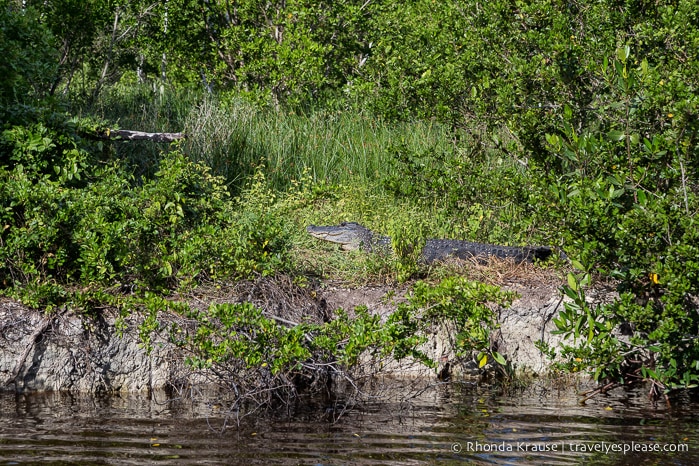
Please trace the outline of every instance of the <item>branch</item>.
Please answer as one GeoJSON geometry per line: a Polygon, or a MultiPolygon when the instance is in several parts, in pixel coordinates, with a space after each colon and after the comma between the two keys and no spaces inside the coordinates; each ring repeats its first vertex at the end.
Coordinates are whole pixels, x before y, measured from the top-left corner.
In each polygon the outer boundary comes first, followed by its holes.
{"type": "Polygon", "coordinates": [[[150,140],[156,142],[163,142],[168,143],[187,138],[186,133],[150,133],[138,131],[126,130],[109,130],[108,128],[106,132],[99,132],[95,135],[89,135],[99,139],[120,140],[150,140]]]}

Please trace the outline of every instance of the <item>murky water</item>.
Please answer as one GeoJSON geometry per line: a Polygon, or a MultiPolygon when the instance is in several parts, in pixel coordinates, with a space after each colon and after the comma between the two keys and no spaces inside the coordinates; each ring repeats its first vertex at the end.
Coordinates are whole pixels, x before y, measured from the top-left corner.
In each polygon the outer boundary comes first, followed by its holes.
{"type": "Polygon", "coordinates": [[[228,422],[221,407],[210,402],[168,401],[165,396],[77,397],[64,394],[34,395],[0,394],[0,465],[21,464],[284,464],[338,465],[343,464],[557,464],[699,465],[699,403],[686,397],[673,400],[672,406],[650,403],[640,390],[599,397],[582,406],[572,390],[559,392],[537,387],[505,395],[494,389],[462,385],[430,389],[408,403],[365,403],[345,413],[334,423],[332,411],[321,408],[296,409],[291,417],[250,416],[238,427],[223,428],[228,422]]]}

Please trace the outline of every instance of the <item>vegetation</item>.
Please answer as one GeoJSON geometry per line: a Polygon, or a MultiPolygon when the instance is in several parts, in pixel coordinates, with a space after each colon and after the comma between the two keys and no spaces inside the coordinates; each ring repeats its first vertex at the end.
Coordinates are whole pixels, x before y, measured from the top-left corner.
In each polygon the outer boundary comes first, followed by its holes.
{"type": "Polygon", "coordinates": [[[0,0],[0,167],[0,277],[3,293],[49,311],[59,306],[93,312],[102,304],[150,311],[142,333],[158,328],[157,311],[167,308],[201,322],[198,331],[177,340],[192,349],[191,364],[202,368],[219,364],[242,371],[262,367],[291,381],[299,368],[314,371],[328,362],[349,367],[364,350],[418,356],[422,323],[450,318],[458,335],[454,348],[495,358],[475,322],[495,325],[479,305],[484,299],[472,286],[499,303],[506,298],[451,277],[432,285],[414,284],[414,297],[385,325],[366,312],[342,315],[328,323],[284,325],[247,304],[215,305],[205,311],[193,311],[175,298],[199,286],[288,273],[302,286],[312,273],[366,280],[405,279],[421,274],[413,256],[426,237],[450,236],[504,244],[553,244],[563,249],[576,267],[563,290],[570,300],[554,323],[570,339],[562,348],[544,348],[565,370],[588,371],[598,380],[621,384],[646,378],[661,392],[699,384],[699,231],[696,218],[699,171],[699,5],[693,1],[512,2],[346,1],[322,3],[299,0],[248,2],[231,10],[230,2],[19,1],[0,0]],[[379,257],[342,261],[320,260],[302,231],[306,223],[329,223],[355,219],[392,236],[398,260],[379,257]],[[187,130],[189,139],[165,150],[152,144],[98,142],[89,136],[118,126],[155,131],[187,130]],[[617,281],[620,299],[604,306],[585,301],[585,288],[595,276],[617,281]]]}

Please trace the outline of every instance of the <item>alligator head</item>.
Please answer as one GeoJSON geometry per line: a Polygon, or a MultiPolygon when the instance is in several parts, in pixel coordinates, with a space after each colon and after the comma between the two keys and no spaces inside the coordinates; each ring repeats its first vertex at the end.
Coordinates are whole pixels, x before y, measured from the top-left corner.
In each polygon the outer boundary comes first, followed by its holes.
{"type": "Polygon", "coordinates": [[[347,250],[355,250],[361,248],[370,249],[373,236],[372,232],[360,224],[353,222],[344,222],[339,225],[329,226],[319,226],[311,225],[307,227],[307,232],[316,238],[327,241],[340,244],[342,249],[347,250]]]}

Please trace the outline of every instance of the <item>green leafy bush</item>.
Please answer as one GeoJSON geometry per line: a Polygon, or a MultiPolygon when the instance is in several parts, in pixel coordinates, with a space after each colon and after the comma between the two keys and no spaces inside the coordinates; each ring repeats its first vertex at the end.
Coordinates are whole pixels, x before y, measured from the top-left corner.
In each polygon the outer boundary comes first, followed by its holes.
{"type": "MultiPolygon", "coordinates": [[[[526,169],[519,164],[483,153],[483,148],[467,149],[459,147],[447,151],[427,150],[419,154],[404,145],[390,148],[393,172],[384,177],[383,186],[398,199],[407,200],[419,205],[421,209],[436,212],[448,220],[444,223],[453,229],[442,234],[453,235],[490,242],[513,245],[532,240],[528,237],[532,232],[532,210],[536,207],[531,204],[531,180],[526,169]]],[[[476,145],[477,140],[469,139],[476,145]]]]}
{"type": "Polygon", "coordinates": [[[443,334],[449,336],[449,345],[457,358],[467,358],[476,356],[482,367],[489,359],[505,364],[504,357],[492,349],[491,332],[497,329],[496,315],[488,304],[502,305],[510,305],[515,296],[513,292],[504,292],[495,286],[469,281],[461,277],[450,277],[433,286],[423,282],[416,283],[408,302],[400,304],[396,313],[389,317],[388,324],[406,320],[406,311],[409,315],[408,320],[417,319],[414,330],[415,335],[427,335],[428,331],[436,328],[441,329],[443,334]]]}
{"type": "Polygon", "coordinates": [[[74,133],[52,131],[37,125],[38,134],[20,126],[2,133],[7,148],[12,143],[11,160],[15,165],[0,168],[3,232],[0,246],[1,274],[4,287],[18,290],[24,288],[21,294],[33,304],[59,304],[70,299],[70,293],[55,291],[76,285],[105,287],[124,286],[164,291],[195,283],[208,277],[239,278],[268,273],[286,266],[288,247],[283,218],[277,216],[271,208],[273,199],[269,192],[263,192],[260,183],[254,184],[237,202],[231,199],[222,180],[211,175],[206,167],[192,162],[178,150],[164,154],[154,177],[138,183],[121,167],[112,163],[87,163],[87,156],[74,133]],[[31,299],[25,294],[32,289],[45,298],[31,299]]]}
{"type": "MultiPolygon", "coordinates": [[[[586,344],[564,348],[564,354],[574,356],[577,368],[591,367],[597,379],[624,382],[636,377],[651,378],[661,389],[694,385],[699,375],[699,354],[693,342],[698,326],[693,298],[699,292],[698,267],[693,255],[696,251],[696,185],[691,182],[697,168],[687,160],[694,160],[698,147],[692,134],[695,122],[686,121],[665,106],[678,104],[676,90],[696,86],[694,77],[685,76],[683,85],[666,92],[660,66],[652,67],[646,59],[634,60],[628,46],[619,49],[610,60],[605,59],[596,72],[608,85],[608,96],[599,102],[594,125],[576,129],[572,121],[573,112],[566,110],[559,134],[547,135],[550,153],[560,160],[561,175],[549,178],[548,187],[542,187],[546,203],[545,222],[565,226],[561,233],[586,270],[603,271],[620,280],[620,299],[593,312],[580,298],[576,306],[569,306],[559,329],[578,336],[582,323],[589,331],[586,344]],[[616,333],[621,326],[631,330],[629,340],[619,339],[616,333]]],[[[683,109],[693,108],[694,96],[684,95],[683,109]]],[[[571,298],[582,292],[570,285],[571,298]]]]}

